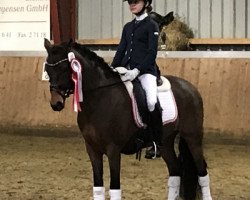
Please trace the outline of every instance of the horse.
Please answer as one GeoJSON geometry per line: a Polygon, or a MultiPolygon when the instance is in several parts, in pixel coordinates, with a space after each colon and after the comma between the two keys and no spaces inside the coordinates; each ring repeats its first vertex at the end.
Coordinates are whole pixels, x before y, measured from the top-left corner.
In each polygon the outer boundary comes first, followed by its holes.
{"type": "MultiPolygon", "coordinates": [[[[64,108],[67,97],[73,94],[76,98],[81,91],[83,100],[75,103],[78,112],[77,117],[77,123],[85,141],[86,149],[92,165],[93,175],[93,195],[95,200],[105,199],[105,191],[103,177],[103,156],[106,155],[109,163],[110,177],[110,183],[109,194],[111,200],[117,200],[121,199],[120,175],[121,159],[121,154],[134,154],[137,150],[135,147],[136,134],[140,130],[134,121],[131,108],[131,100],[125,87],[119,75],[98,55],[81,44],[71,41],[58,44],[51,44],[49,40],[45,39],[44,46],[48,54],[45,63],[45,69],[49,77],[51,98],[50,105],[54,111],[60,111],[64,108]],[[68,57],[73,51],[75,58],[72,59],[78,63],[78,79],[74,76],[76,73],[72,66],[72,62],[68,57]]],[[[192,84],[185,80],[174,76],[165,76],[171,84],[172,91],[174,95],[178,109],[178,117],[174,122],[164,125],[162,138],[161,155],[167,166],[169,172],[168,187],[168,200],[175,200],[179,195],[180,188],[183,188],[183,195],[185,199],[195,199],[197,188],[200,184],[202,193],[203,200],[212,200],[209,185],[209,177],[206,163],[203,153],[202,143],[203,133],[203,105],[201,96],[197,90],[192,84]],[[174,150],[176,135],[179,135],[179,157],[174,150]]]]}
{"type": "Polygon", "coordinates": [[[155,12],[150,12],[149,15],[154,21],[158,24],[160,32],[158,43],[158,49],[160,50],[175,51],[182,51],[191,50],[190,44],[189,43],[189,39],[194,37],[194,34],[192,29],[188,27],[188,25],[179,17],[178,16],[174,17],[174,13],[170,12],[164,16],[161,15],[155,12]]]}

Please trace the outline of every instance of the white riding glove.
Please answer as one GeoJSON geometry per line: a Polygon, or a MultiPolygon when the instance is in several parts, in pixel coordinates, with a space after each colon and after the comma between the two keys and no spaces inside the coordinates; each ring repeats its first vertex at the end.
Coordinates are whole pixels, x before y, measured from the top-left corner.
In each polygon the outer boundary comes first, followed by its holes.
{"type": "Polygon", "coordinates": [[[121,67],[120,65],[120,67],[116,67],[114,70],[120,74],[121,76],[126,74],[128,70],[129,69],[124,68],[126,67],[121,67]]]}
{"type": "Polygon", "coordinates": [[[121,76],[121,80],[124,81],[132,81],[139,75],[140,71],[136,68],[132,69],[134,70],[127,70],[127,72],[123,75],[121,76]]]}

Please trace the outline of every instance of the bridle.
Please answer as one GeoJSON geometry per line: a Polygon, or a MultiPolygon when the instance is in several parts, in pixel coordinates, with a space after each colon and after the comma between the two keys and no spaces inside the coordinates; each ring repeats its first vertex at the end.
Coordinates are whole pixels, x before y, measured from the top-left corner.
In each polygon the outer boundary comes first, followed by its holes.
{"type": "Polygon", "coordinates": [[[46,65],[51,66],[53,67],[58,65],[63,62],[68,61],[68,58],[64,58],[66,59],[59,60],[59,61],[55,63],[51,63],[45,62],[46,65]]]}

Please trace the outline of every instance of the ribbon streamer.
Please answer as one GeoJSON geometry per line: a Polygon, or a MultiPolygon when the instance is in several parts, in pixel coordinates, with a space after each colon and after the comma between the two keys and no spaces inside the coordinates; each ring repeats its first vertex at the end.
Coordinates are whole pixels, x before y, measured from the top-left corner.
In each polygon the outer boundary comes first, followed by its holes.
{"type": "Polygon", "coordinates": [[[68,55],[69,62],[71,63],[71,67],[73,71],[72,75],[72,79],[74,82],[75,87],[74,91],[73,100],[73,110],[76,112],[81,111],[80,101],[81,102],[83,102],[82,84],[82,75],[81,70],[82,72],[82,67],[80,63],[75,57],[74,53],[72,52],[71,51],[68,55]]]}

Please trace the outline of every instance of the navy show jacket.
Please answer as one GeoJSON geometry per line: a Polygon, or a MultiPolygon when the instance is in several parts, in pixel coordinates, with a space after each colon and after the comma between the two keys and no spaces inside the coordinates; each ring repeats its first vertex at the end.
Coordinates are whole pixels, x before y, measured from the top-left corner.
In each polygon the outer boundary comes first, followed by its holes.
{"type": "Polygon", "coordinates": [[[147,17],[137,23],[135,19],[128,23],[124,26],[121,39],[115,56],[111,65],[114,67],[123,66],[132,69],[136,68],[140,71],[140,75],[147,73],[157,76],[156,65],[156,61],[158,42],[159,29],[157,23],[152,20],[148,15],[147,17]]]}

